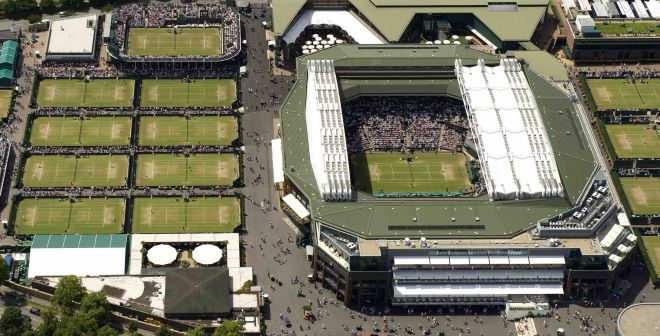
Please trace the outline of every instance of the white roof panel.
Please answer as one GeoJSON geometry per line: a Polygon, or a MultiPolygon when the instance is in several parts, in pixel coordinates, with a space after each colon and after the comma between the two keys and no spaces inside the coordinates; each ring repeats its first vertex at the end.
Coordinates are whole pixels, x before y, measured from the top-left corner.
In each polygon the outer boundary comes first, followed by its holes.
{"type": "Polygon", "coordinates": [[[271,142],[272,156],[273,178],[273,183],[280,183],[284,182],[284,176],[282,146],[282,139],[273,139],[271,142]]]}
{"type": "Polygon", "coordinates": [[[97,14],[92,15],[53,21],[52,20],[49,35],[47,54],[91,54],[94,52],[97,20],[97,14]]]}
{"type": "Polygon", "coordinates": [[[126,253],[126,248],[39,248],[31,250],[28,271],[28,278],[32,279],[38,276],[56,276],[75,275],[80,277],[89,276],[118,275],[122,275],[125,273],[126,253]]]}
{"type": "Polygon", "coordinates": [[[282,199],[286,204],[286,205],[290,207],[299,218],[303,219],[309,216],[311,214],[310,213],[304,205],[292,194],[289,194],[282,198],[282,199]]]}

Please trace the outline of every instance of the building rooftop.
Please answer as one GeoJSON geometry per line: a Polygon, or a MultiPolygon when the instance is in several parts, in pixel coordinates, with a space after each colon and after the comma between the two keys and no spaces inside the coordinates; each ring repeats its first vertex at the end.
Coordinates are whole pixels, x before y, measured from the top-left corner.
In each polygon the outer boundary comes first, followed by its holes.
{"type": "MultiPolygon", "coordinates": [[[[516,10],[500,11],[489,9],[489,0],[417,0],[407,1],[403,7],[401,1],[393,0],[349,0],[350,4],[355,8],[389,41],[398,41],[411,22],[415,14],[458,14],[471,13],[502,41],[526,41],[530,40],[535,29],[547,8],[547,1],[539,0],[521,0],[511,1],[517,5],[516,10]],[[509,24],[516,21],[515,25],[509,24]]],[[[274,31],[276,35],[284,34],[308,0],[273,0],[273,9],[274,31]]]]}
{"type": "Polygon", "coordinates": [[[61,20],[53,21],[50,28],[47,54],[94,54],[96,32],[98,16],[96,15],[85,16],[61,20]]]}
{"type": "MultiPolygon", "coordinates": [[[[373,46],[341,45],[298,59],[297,68],[298,79],[281,108],[284,167],[285,174],[296,184],[310,201],[310,206],[313,218],[323,223],[368,239],[426,236],[485,238],[514,236],[540,220],[567,210],[578,198],[590,179],[595,167],[593,156],[587,142],[572,101],[564,92],[538,73],[543,73],[543,62],[530,63],[524,70],[536,100],[551,143],[564,187],[565,198],[540,200],[492,202],[485,198],[465,198],[459,199],[377,198],[363,192],[355,192],[354,200],[347,202],[325,202],[321,200],[310,162],[307,131],[305,119],[307,74],[306,61],[312,59],[333,59],[338,74],[343,68],[370,67],[388,68],[403,67],[446,67],[453,76],[453,63],[459,57],[464,65],[473,65],[480,59],[491,65],[499,64],[499,57],[460,46],[413,45],[373,46]]],[[[421,88],[428,87],[434,79],[425,78],[418,81],[412,74],[410,79],[396,79],[413,83],[405,87],[412,94],[421,88]]],[[[446,85],[446,92],[460,93],[455,79],[435,79],[446,85]]],[[[380,85],[389,82],[387,78],[378,79],[380,85]]],[[[359,85],[360,81],[352,81],[352,86],[359,85]]],[[[340,83],[342,76],[338,75],[340,83]]]]}
{"type": "Polygon", "coordinates": [[[210,268],[175,269],[171,269],[166,272],[165,300],[164,305],[166,315],[177,314],[226,314],[230,312],[232,307],[231,286],[229,272],[226,267],[218,268],[210,268]]]}

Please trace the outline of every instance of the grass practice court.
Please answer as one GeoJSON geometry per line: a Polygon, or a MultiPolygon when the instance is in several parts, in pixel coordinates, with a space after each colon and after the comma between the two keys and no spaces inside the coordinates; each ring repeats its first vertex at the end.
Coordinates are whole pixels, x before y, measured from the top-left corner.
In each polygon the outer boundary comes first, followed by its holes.
{"type": "Polygon", "coordinates": [[[221,29],[214,27],[209,28],[132,28],[129,30],[128,43],[128,56],[216,56],[222,54],[222,38],[221,29]]]}
{"type": "Polygon", "coordinates": [[[135,84],[133,80],[125,79],[93,79],[88,82],[81,79],[45,79],[39,83],[37,99],[37,104],[42,107],[128,107],[132,106],[135,84]]]}
{"type": "Polygon", "coordinates": [[[657,28],[660,23],[660,21],[648,21],[636,21],[600,22],[596,22],[595,26],[604,36],[619,35],[646,34],[650,34],[650,36],[658,36],[657,28]],[[649,30],[655,31],[653,33],[649,30]]]}
{"type": "Polygon", "coordinates": [[[140,146],[189,145],[231,145],[232,141],[238,138],[238,125],[235,117],[231,116],[197,116],[188,118],[176,116],[142,116],[139,121],[139,136],[138,142],[140,146]]]}
{"type": "Polygon", "coordinates": [[[23,184],[28,187],[77,187],[126,186],[129,160],[127,155],[94,155],[79,157],[60,155],[35,155],[29,157],[25,162],[23,178],[23,184]]]}
{"type": "Polygon", "coordinates": [[[205,232],[222,233],[233,232],[236,227],[240,225],[240,203],[238,199],[233,197],[224,197],[192,198],[187,201],[182,198],[173,198],[158,197],[152,198],[141,197],[134,200],[132,226],[132,233],[201,233],[205,232]]]}
{"type": "Polygon", "coordinates": [[[633,214],[644,215],[651,215],[660,214],[660,177],[640,177],[636,178],[630,177],[622,177],[620,178],[624,191],[625,195],[632,209],[633,214]]]}
{"type": "Polygon", "coordinates": [[[239,176],[239,165],[237,157],[231,153],[225,153],[223,154],[192,154],[188,156],[181,154],[139,154],[137,158],[136,179],[136,184],[140,186],[220,186],[231,185],[239,176]]]}
{"type": "Polygon", "coordinates": [[[660,108],[660,78],[653,78],[651,79],[645,79],[643,83],[637,79],[635,83],[628,82],[624,79],[588,79],[587,81],[591,92],[598,108],[599,109],[633,109],[660,108]]]}
{"type": "Polygon", "coordinates": [[[54,234],[59,233],[80,234],[103,233],[121,233],[125,217],[125,200],[121,198],[93,198],[77,199],[73,202],[64,198],[41,198],[37,199],[21,199],[18,205],[15,220],[15,234],[41,234],[45,233],[54,234]]]}
{"type": "Polygon", "coordinates": [[[606,129],[614,147],[616,153],[619,158],[660,158],[660,131],[654,130],[652,126],[645,124],[608,124],[606,129]]]}
{"type": "Polygon", "coordinates": [[[85,118],[73,117],[39,117],[33,120],[30,137],[30,143],[34,146],[116,146],[127,145],[130,143],[131,131],[131,117],[89,117],[85,118]]]}
{"type": "Polygon", "coordinates": [[[642,236],[641,238],[643,242],[644,247],[646,250],[656,275],[660,276],[660,236],[642,236]]]}
{"type": "Polygon", "coordinates": [[[355,173],[357,188],[370,193],[385,192],[400,193],[431,192],[465,192],[471,190],[471,186],[466,167],[466,159],[463,153],[416,153],[413,160],[409,162],[406,155],[398,153],[368,153],[351,155],[352,172],[355,173]]]}
{"type": "Polygon", "coordinates": [[[144,107],[221,107],[230,106],[236,99],[236,89],[234,81],[229,79],[197,79],[189,81],[180,79],[147,79],[142,81],[140,105],[144,107]]]}
{"type": "Polygon", "coordinates": [[[3,119],[7,117],[9,113],[9,111],[12,95],[12,90],[8,89],[10,90],[0,90],[0,119],[3,119]]]}

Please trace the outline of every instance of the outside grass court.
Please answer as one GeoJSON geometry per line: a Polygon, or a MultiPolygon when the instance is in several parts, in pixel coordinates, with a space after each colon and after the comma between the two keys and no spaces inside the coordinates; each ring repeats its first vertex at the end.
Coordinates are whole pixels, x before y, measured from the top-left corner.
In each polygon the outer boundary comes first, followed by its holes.
{"type": "Polygon", "coordinates": [[[93,79],[89,82],[79,79],[44,79],[39,84],[37,98],[37,104],[41,107],[128,107],[132,106],[135,84],[133,80],[125,79],[93,79]]]}
{"type": "Polygon", "coordinates": [[[128,56],[216,56],[222,54],[222,38],[221,29],[215,27],[210,28],[176,28],[176,35],[173,28],[132,28],[129,30],[128,43],[128,56]]]}
{"type": "Polygon", "coordinates": [[[413,162],[407,162],[406,155],[398,153],[371,153],[351,155],[352,172],[356,175],[357,188],[369,193],[384,192],[455,192],[471,190],[471,185],[466,167],[466,159],[464,154],[460,153],[455,154],[444,152],[442,153],[415,153],[413,162]]]}
{"type": "Polygon", "coordinates": [[[12,95],[12,91],[13,90],[10,89],[6,90],[0,90],[0,119],[3,119],[7,117],[9,113],[9,111],[12,95]]]}
{"type": "Polygon", "coordinates": [[[137,157],[136,180],[136,184],[140,186],[220,186],[231,185],[239,176],[239,165],[237,157],[231,153],[225,153],[223,154],[192,154],[188,156],[181,154],[139,154],[137,157]]]}
{"type": "Polygon", "coordinates": [[[232,141],[238,138],[238,125],[235,117],[231,116],[198,116],[189,118],[177,116],[142,116],[139,121],[139,135],[138,144],[142,146],[162,146],[185,145],[231,145],[232,141]]]}
{"type": "Polygon", "coordinates": [[[16,234],[53,234],[60,233],[79,234],[102,233],[121,233],[125,217],[125,200],[121,198],[94,198],[78,199],[74,202],[63,198],[41,198],[39,199],[21,199],[18,205],[14,225],[16,234]]]}
{"type": "Polygon", "coordinates": [[[635,84],[631,83],[626,83],[626,79],[588,79],[587,82],[598,109],[633,109],[660,108],[660,78],[653,78],[651,79],[645,79],[643,84],[638,79],[635,84]]]}
{"type": "Polygon", "coordinates": [[[130,143],[131,131],[131,117],[89,117],[84,119],[77,117],[39,117],[33,120],[30,136],[30,143],[34,146],[116,146],[127,145],[130,143]]]}
{"type": "Polygon", "coordinates": [[[624,191],[625,195],[632,209],[633,214],[642,215],[653,215],[660,214],[660,177],[640,177],[636,178],[630,177],[622,177],[620,178],[624,191]]]}
{"type": "Polygon", "coordinates": [[[618,157],[623,158],[660,158],[660,134],[658,130],[654,130],[651,125],[641,124],[607,124],[606,128],[615,150],[618,157]]]}
{"type": "Polygon", "coordinates": [[[651,261],[654,271],[655,269],[655,274],[660,276],[660,236],[642,236],[641,238],[643,242],[644,246],[651,261]]]}
{"type": "Polygon", "coordinates": [[[142,83],[140,102],[141,107],[221,107],[230,106],[236,99],[236,89],[234,81],[229,79],[195,79],[190,82],[182,79],[144,79],[142,83]]]}
{"type": "Polygon", "coordinates": [[[73,156],[57,155],[35,155],[29,157],[25,162],[23,177],[23,184],[28,187],[82,187],[123,186],[127,184],[128,167],[129,161],[127,155],[93,155],[77,158],[73,156]]]}
{"type": "Polygon", "coordinates": [[[233,197],[227,197],[191,198],[188,202],[181,198],[174,198],[158,197],[152,198],[140,197],[134,199],[132,226],[132,233],[202,233],[206,232],[221,233],[233,232],[236,227],[240,225],[240,203],[238,199],[233,197]]]}

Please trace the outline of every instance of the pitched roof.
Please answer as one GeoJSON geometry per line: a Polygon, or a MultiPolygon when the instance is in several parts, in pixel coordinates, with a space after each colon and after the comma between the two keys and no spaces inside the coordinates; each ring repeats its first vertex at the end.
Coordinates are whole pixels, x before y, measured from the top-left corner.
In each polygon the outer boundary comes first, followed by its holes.
{"type": "Polygon", "coordinates": [[[165,307],[164,311],[166,315],[177,314],[228,314],[231,310],[231,283],[227,267],[208,267],[206,268],[197,268],[187,269],[183,268],[175,269],[171,269],[166,272],[165,298],[164,303],[165,307]]]}

